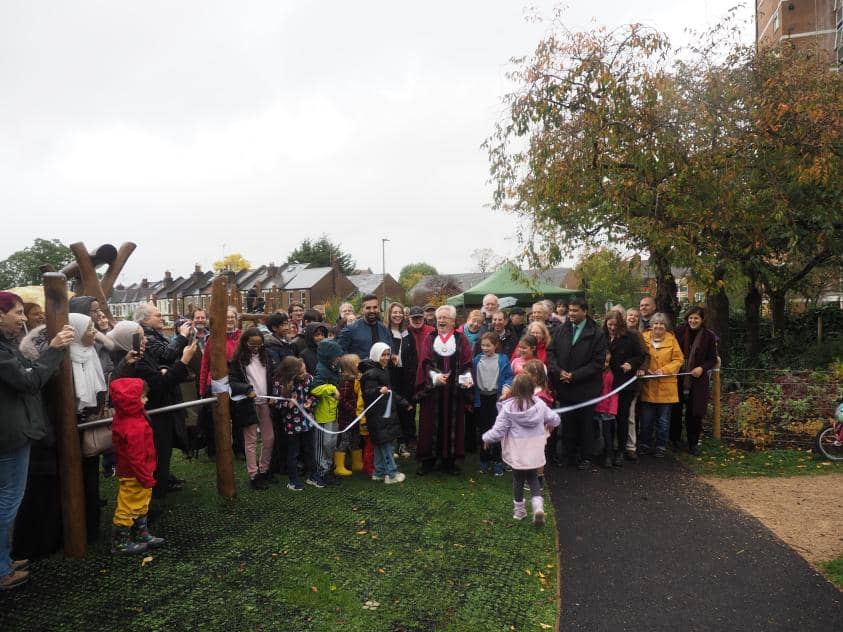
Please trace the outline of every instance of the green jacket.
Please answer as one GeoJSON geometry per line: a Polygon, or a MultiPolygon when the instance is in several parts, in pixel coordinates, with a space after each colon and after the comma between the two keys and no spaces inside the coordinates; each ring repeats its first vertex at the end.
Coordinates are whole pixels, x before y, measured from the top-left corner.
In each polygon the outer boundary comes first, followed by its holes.
{"type": "Polygon", "coordinates": [[[329,384],[323,384],[311,389],[310,394],[317,398],[313,413],[314,420],[321,424],[334,422],[337,421],[338,407],[338,397],[339,391],[336,386],[329,384]]]}
{"type": "Polygon", "coordinates": [[[48,348],[35,363],[31,362],[21,354],[14,342],[8,340],[0,333],[0,412],[0,453],[5,453],[21,448],[29,442],[40,440],[51,432],[41,394],[42,390],[48,381],[56,372],[65,354],[62,350],[48,348]]]}

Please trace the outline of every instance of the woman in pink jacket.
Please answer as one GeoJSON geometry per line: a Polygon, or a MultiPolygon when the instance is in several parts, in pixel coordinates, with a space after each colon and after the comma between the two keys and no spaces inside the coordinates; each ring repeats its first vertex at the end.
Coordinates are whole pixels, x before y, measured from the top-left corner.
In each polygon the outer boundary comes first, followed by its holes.
{"type": "Polygon", "coordinates": [[[488,444],[502,442],[502,459],[513,469],[513,487],[514,519],[521,520],[526,517],[524,498],[524,487],[525,481],[529,484],[532,497],[533,524],[539,526],[544,525],[543,499],[537,473],[545,464],[545,445],[549,432],[561,423],[559,417],[538,397],[534,396],[535,383],[526,373],[515,377],[509,399],[500,403],[498,416],[493,427],[481,437],[488,450],[488,444]]]}

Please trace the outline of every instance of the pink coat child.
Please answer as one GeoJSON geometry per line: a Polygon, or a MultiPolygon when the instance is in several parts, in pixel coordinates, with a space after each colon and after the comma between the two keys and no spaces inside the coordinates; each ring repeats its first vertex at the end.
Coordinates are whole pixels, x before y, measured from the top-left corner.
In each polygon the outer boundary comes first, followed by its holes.
{"type": "Polygon", "coordinates": [[[500,442],[502,446],[502,460],[515,470],[531,470],[545,466],[545,445],[547,437],[546,429],[552,429],[559,425],[560,419],[539,397],[532,397],[532,404],[524,410],[519,410],[517,397],[499,403],[499,413],[493,427],[482,436],[482,441],[486,443],[500,442]]]}
{"type": "MultiPolygon", "coordinates": [[[[617,417],[619,393],[615,393],[609,397],[599,402],[595,408],[595,414],[602,413],[617,417]]],[[[613,390],[614,374],[609,368],[603,371],[603,383],[601,395],[605,395],[609,393],[613,390]]]]}

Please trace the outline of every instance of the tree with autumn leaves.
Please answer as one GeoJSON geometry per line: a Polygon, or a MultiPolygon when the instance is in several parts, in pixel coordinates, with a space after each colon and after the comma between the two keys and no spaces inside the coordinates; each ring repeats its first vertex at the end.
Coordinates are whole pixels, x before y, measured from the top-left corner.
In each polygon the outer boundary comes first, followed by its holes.
{"type": "Polygon", "coordinates": [[[839,263],[843,254],[843,182],[841,139],[843,124],[843,79],[815,52],[786,47],[760,50],[741,44],[729,19],[697,38],[694,47],[675,50],[665,35],[640,25],[571,33],[556,18],[555,27],[529,58],[517,60],[511,77],[519,87],[507,97],[508,113],[485,144],[490,154],[495,206],[525,217],[524,251],[533,264],[552,265],[581,247],[595,249],[607,244],[647,253],[657,278],[657,308],[674,316],[679,312],[671,266],[687,267],[706,288],[715,328],[726,336],[729,306],[725,291],[733,282],[748,280],[745,305],[752,347],[763,295],[768,296],[776,322],[784,311],[786,293],[797,288],[817,266],[839,263]]]}

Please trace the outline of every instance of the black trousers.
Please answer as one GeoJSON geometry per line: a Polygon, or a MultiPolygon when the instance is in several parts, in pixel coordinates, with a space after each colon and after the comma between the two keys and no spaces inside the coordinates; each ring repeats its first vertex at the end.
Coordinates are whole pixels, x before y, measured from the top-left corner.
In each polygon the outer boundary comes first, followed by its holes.
{"type": "Polygon", "coordinates": [[[464,418],[465,427],[464,442],[464,448],[466,452],[475,453],[478,451],[477,431],[477,422],[476,411],[473,407],[469,410],[465,411],[464,418]]]}
{"type": "Polygon", "coordinates": [[[287,454],[286,459],[287,473],[291,481],[298,480],[298,476],[297,465],[299,456],[301,455],[307,469],[309,476],[315,476],[318,472],[317,465],[315,459],[314,440],[315,438],[313,434],[316,430],[310,430],[302,433],[287,434],[287,454]]]}
{"type": "Polygon", "coordinates": [[[488,450],[483,447],[482,436],[484,433],[491,429],[495,422],[497,415],[497,395],[486,395],[480,394],[480,407],[474,409],[476,422],[476,439],[480,454],[481,461],[500,463],[502,459],[500,443],[494,443],[488,450]]]}
{"type": "Polygon", "coordinates": [[[513,497],[516,502],[522,502],[524,499],[524,483],[527,482],[530,488],[531,496],[541,496],[541,487],[538,478],[538,469],[533,469],[529,470],[513,470],[513,497]]]}
{"type": "Polygon", "coordinates": [[[155,474],[156,484],[153,490],[153,497],[163,499],[167,494],[170,475],[170,465],[173,446],[174,431],[172,417],[166,414],[152,416],[149,421],[153,431],[153,440],[156,452],[157,466],[155,474]]]}
{"type": "Polygon", "coordinates": [[[670,435],[671,441],[680,442],[682,434],[683,416],[688,442],[689,449],[696,446],[701,435],[702,417],[693,415],[694,403],[692,391],[686,396],[680,392],[680,402],[673,405],[671,412],[670,435]]]}
{"type": "Polygon", "coordinates": [[[399,419],[401,423],[402,435],[402,443],[409,444],[415,442],[417,436],[416,421],[417,404],[413,404],[412,409],[408,410],[403,407],[398,407],[399,419]]]}
{"type": "Polygon", "coordinates": [[[100,529],[100,519],[101,513],[99,487],[99,456],[83,457],[82,462],[83,485],[85,505],[86,531],[87,543],[92,544],[98,540],[100,529]]]}
{"type": "Polygon", "coordinates": [[[616,417],[616,434],[617,436],[616,449],[621,452],[625,451],[629,435],[629,428],[630,410],[631,404],[637,393],[634,389],[625,389],[619,393],[618,406],[618,411],[616,417]]]}
{"type": "MultiPolygon", "coordinates": [[[[563,437],[567,454],[569,459],[577,458],[581,460],[590,459],[594,452],[594,448],[597,437],[598,429],[593,418],[595,405],[591,405],[562,415],[563,437]]],[[[561,402],[561,406],[571,405],[576,402],[561,402]]]]}

